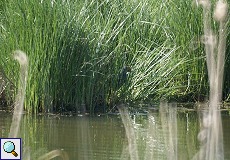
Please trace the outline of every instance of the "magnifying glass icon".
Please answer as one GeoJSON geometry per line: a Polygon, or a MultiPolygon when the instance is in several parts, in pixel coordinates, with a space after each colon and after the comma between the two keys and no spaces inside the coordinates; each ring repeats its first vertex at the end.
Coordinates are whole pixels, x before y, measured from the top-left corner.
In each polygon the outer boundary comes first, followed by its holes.
{"type": "Polygon", "coordinates": [[[8,141],[4,143],[3,148],[5,152],[13,154],[16,158],[18,155],[15,151],[15,146],[13,142],[9,141],[8,141]]]}

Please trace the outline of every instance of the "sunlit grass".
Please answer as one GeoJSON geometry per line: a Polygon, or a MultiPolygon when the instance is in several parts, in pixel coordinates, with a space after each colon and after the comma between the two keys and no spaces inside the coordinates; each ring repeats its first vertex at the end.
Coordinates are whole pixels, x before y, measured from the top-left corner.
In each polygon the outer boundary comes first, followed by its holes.
{"type": "Polygon", "coordinates": [[[30,60],[29,73],[25,104],[26,112],[82,111],[86,110],[92,113],[99,107],[106,111],[108,106],[112,106],[120,101],[153,100],[157,100],[161,98],[193,101],[198,100],[205,94],[208,88],[207,77],[205,70],[204,49],[199,40],[202,33],[202,23],[201,16],[202,10],[191,6],[192,1],[185,1],[175,0],[166,2],[146,0],[128,1],[103,1],[98,0],[73,2],[69,1],[56,1],[52,3],[48,1],[31,1],[9,0],[0,2],[0,44],[1,52],[0,57],[1,65],[7,77],[14,84],[8,83],[4,91],[9,106],[16,93],[16,88],[12,85],[17,83],[18,75],[16,71],[18,66],[12,61],[11,54],[12,50],[20,49],[28,53],[30,60]],[[118,75],[124,66],[130,66],[132,71],[128,76],[128,81],[121,88],[117,88],[118,75]]]}

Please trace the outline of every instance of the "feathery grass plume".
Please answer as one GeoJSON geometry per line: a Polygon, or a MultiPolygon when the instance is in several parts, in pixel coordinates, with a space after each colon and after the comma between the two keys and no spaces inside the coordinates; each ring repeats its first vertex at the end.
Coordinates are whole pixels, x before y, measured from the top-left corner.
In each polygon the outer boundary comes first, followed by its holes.
{"type": "Polygon", "coordinates": [[[20,72],[19,83],[18,92],[16,97],[14,111],[11,125],[9,135],[8,137],[12,138],[16,138],[18,135],[21,119],[23,112],[23,106],[25,95],[26,89],[26,85],[28,73],[28,59],[26,55],[23,51],[17,50],[15,51],[14,52],[14,58],[19,62],[20,66],[20,72]]]}
{"type": "Polygon", "coordinates": [[[219,103],[222,99],[223,85],[224,70],[225,62],[226,45],[227,35],[227,21],[226,21],[228,17],[227,18],[228,10],[228,4],[225,2],[221,0],[219,0],[216,5],[216,7],[214,13],[214,18],[218,23],[219,21],[219,31],[217,51],[217,72],[216,70],[217,74],[215,77],[217,78],[217,91],[218,99],[219,103]]]}
{"type": "Polygon", "coordinates": [[[222,121],[219,106],[222,99],[222,92],[224,68],[225,61],[226,39],[226,27],[227,7],[227,2],[220,0],[216,3],[216,7],[214,11],[214,18],[219,24],[219,29],[218,42],[216,43],[213,37],[217,37],[213,33],[211,26],[211,6],[209,5],[207,6],[203,5],[204,23],[204,33],[207,38],[207,40],[205,44],[207,65],[209,76],[209,84],[210,88],[209,95],[209,102],[210,100],[209,107],[203,113],[203,117],[201,130],[198,136],[198,138],[202,144],[199,152],[195,155],[193,159],[206,160],[213,160],[217,159],[220,160],[224,160],[223,134],[222,129],[222,121]]]}
{"type": "MultiPolygon", "coordinates": [[[[28,67],[29,61],[27,56],[23,51],[17,50],[15,51],[14,52],[14,59],[18,61],[20,65],[20,71],[19,86],[18,91],[15,102],[15,106],[13,116],[9,134],[9,136],[7,137],[14,138],[18,137],[18,134],[20,126],[21,118],[23,114],[23,105],[25,97],[26,89],[26,85],[28,74],[28,67]]],[[[47,160],[52,159],[59,156],[60,157],[64,160],[68,160],[69,159],[67,154],[65,151],[59,150],[54,150],[50,152],[40,157],[39,156],[39,160],[47,160]]],[[[29,159],[30,157],[30,153],[26,153],[25,156],[25,158],[29,159]]]]}
{"type": "Polygon", "coordinates": [[[216,6],[214,12],[214,16],[213,16],[215,20],[220,22],[221,20],[222,22],[226,20],[228,9],[228,4],[222,0],[219,0],[216,4],[216,6]]]}

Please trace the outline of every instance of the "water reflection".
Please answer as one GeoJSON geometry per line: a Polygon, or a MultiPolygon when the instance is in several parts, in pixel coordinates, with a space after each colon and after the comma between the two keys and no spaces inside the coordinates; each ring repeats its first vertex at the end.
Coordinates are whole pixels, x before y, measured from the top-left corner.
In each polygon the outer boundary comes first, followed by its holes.
{"type": "MultiPolygon", "coordinates": [[[[126,137],[124,125],[119,115],[106,115],[98,117],[82,116],[83,117],[55,116],[38,116],[24,115],[23,120],[21,125],[20,136],[23,140],[23,144],[24,150],[30,151],[31,155],[31,159],[36,159],[40,156],[52,150],[58,149],[66,151],[68,153],[70,160],[75,159],[88,160],[129,159],[128,148],[128,141],[126,137]]],[[[168,141],[163,137],[169,137],[168,134],[174,135],[175,125],[177,129],[177,136],[173,138],[177,139],[177,159],[182,160],[192,158],[199,148],[199,142],[197,139],[200,124],[199,117],[196,112],[177,112],[176,117],[176,122],[174,118],[168,126],[174,127],[170,134],[170,129],[161,125],[161,118],[158,111],[148,111],[148,114],[140,114],[136,113],[130,115],[136,137],[139,159],[167,159],[167,152],[168,141]]],[[[230,159],[230,141],[228,135],[230,132],[230,116],[227,114],[222,114],[224,139],[225,159],[230,159]]],[[[7,137],[9,132],[12,115],[4,112],[0,112],[0,137],[7,137]]]]}

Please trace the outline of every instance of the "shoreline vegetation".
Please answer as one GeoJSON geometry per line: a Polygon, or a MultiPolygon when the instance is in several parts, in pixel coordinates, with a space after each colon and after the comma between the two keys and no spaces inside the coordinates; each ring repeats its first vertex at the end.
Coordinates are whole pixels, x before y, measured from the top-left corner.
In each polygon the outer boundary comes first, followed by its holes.
{"type": "MultiPolygon", "coordinates": [[[[124,102],[132,104],[137,102],[150,103],[165,99],[169,101],[190,102],[205,101],[209,90],[208,73],[206,66],[203,26],[202,8],[197,6],[193,1],[172,0],[163,2],[159,0],[134,0],[128,1],[112,0],[100,0],[71,2],[67,0],[59,1],[42,1],[1,0],[0,5],[0,103],[3,109],[11,110],[17,93],[19,74],[19,66],[13,59],[12,54],[14,50],[20,49],[28,55],[30,63],[28,70],[28,76],[24,107],[26,112],[31,113],[58,112],[104,112],[112,110],[114,106],[124,102]],[[126,76],[126,81],[118,88],[119,76],[125,66],[129,66],[131,71],[126,76]]],[[[223,88],[223,100],[227,104],[230,100],[230,74],[225,74],[223,88]]],[[[227,73],[230,66],[229,55],[229,46],[227,46],[225,67],[225,73],[227,73]]],[[[212,20],[214,33],[218,33],[219,25],[212,20]]],[[[227,32],[227,45],[229,44],[229,36],[227,32]]],[[[226,27],[229,28],[229,22],[226,27]]]]}

